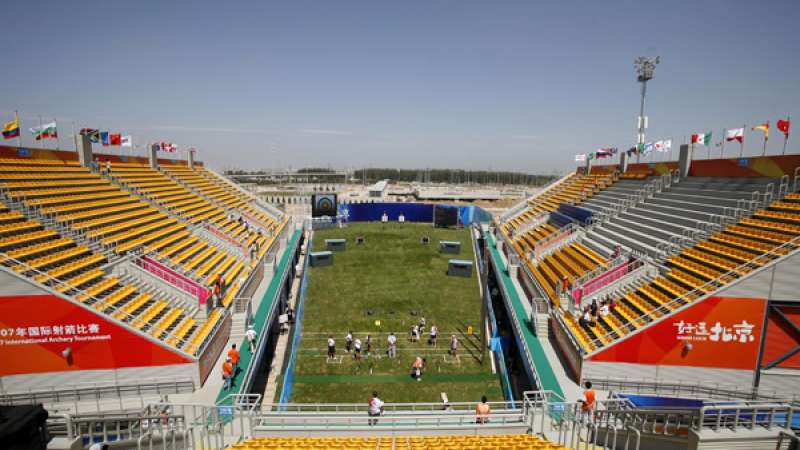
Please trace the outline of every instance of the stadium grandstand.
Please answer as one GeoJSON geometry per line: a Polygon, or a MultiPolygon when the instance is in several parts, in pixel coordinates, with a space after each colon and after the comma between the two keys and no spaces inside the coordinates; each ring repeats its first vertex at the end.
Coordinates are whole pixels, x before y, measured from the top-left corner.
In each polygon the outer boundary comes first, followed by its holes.
{"type": "Polygon", "coordinates": [[[792,155],[693,161],[689,144],[681,146],[678,161],[653,164],[583,164],[495,218],[476,207],[409,203],[336,204],[334,193],[314,194],[312,217],[291,217],[196,160],[159,159],[155,146],[145,158],[93,153],[88,135],[78,139],[78,152],[0,147],[0,200],[2,204],[2,401],[9,415],[38,404],[47,412],[38,418],[51,448],[73,448],[106,442],[116,447],[269,449],[276,448],[512,448],[516,449],[629,448],[790,448],[799,419],[796,412],[796,256],[800,234],[800,157],[792,155]],[[375,420],[366,414],[376,404],[375,420]]]}
{"type": "Polygon", "coordinates": [[[790,137],[792,107],[799,103],[800,1],[776,0],[759,4],[758,14],[743,14],[749,5],[679,0],[634,7],[613,2],[248,2],[241,3],[90,2],[81,5],[35,0],[3,4],[6,65],[0,84],[0,299],[0,450],[529,450],[799,450],[800,430],[800,151],[790,137]]]}

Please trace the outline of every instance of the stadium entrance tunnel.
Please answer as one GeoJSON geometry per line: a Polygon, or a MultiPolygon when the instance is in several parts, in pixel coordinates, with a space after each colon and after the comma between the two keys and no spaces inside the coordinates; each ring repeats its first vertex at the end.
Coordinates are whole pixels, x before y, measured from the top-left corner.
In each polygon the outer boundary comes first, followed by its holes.
{"type": "Polygon", "coordinates": [[[504,362],[507,369],[510,388],[514,399],[523,399],[523,392],[539,389],[530,380],[523,365],[523,355],[513,336],[513,328],[496,277],[492,264],[487,266],[489,271],[487,283],[492,307],[497,325],[497,335],[500,339],[503,348],[504,362]]]}

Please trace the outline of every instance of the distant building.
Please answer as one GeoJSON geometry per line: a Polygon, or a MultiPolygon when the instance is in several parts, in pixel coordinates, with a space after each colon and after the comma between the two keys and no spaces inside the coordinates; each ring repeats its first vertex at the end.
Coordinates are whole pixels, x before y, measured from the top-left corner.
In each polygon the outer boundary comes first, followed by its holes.
{"type": "Polygon", "coordinates": [[[373,185],[369,189],[369,197],[374,198],[383,198],[386,190],[388,186],[389,180],[385,179],[379,181],[373,185]]]}

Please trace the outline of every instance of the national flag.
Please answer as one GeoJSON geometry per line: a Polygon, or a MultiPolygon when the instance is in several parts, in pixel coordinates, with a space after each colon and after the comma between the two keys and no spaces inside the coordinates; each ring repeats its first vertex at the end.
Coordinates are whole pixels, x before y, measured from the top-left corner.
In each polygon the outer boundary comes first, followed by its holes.
{"type": "Polygon", "coordinates": [[[616,149],[610,148],[601,148],[597,150],[596,149],[595,156],[597,158],[605,158],[610,157],[616,153],[616,149]]]}
{"type": "Polygon", "coordinates": [[[776,124],[776,128],[780,131],[784,133],[786,139],[787,138],[788,139],[790,127],[790,121],[787,117],[787,120],[778,120],[776,124]]]}
{"type": "Polygon", "coordinates": [[[57,129],[57,125],[55,121],[49,123],[35,127],[29,128],[35,140],[39,141],[44,139],[57,138],[58,136],[57,129]]]}
{"type": "Polygon", "coordinates": [[[707,146],[711,143],[711,138],[712,132],[704,133],[693,134],[691,137],[691,143],[701,145],[707,146]]]}
{"type": "Polygon", "coordinates": [[[173,152],[177,151],[177,147],[174,144],[165,142],[161,142],[160,146],[160,150],[162,151],[169,152],[173,152]]]}
{"type": "Polygon", "coordinates": [[[114,146],[119,146],[121,143],[121,134],[116,133],[118,134],[109,134],[109,145],[114,146]]]}
{"type": "Polygon", "coordinates": [[[18,138],[20,134],[19,120],[16,116],[15,119],[11,121],[4,124],[2,133],[4,139],[9,139],[18,138]]]}
{"type": "Polygon", "coordinates": [[[657,141],[654,143],[654,147],[656,152],[669,152],[671,149],[671,139],[667,140],[663,140],[657,141]]]}
{"type": "Polygon", "coordinates": [[[758,125],[752,128],[753,131],[761,131],[764,133],[764,137],[765,141],[768,140],[769,130],[769,122],[766,122],[766,123],[758,125]]]}
{"type": "Polygon", "coordinates": [[[100,140],[102,144],[102,146],[108,146],[110,145],[109,136],[109,132],[103,131],[99,133],[100,135],[100,140]]]}
{"type": "Polygon", "coordinates": [[[82,128],[80,131],[80,135],[89,137],[90,142],[95,143],[99,142],[99,130],[95,129],[87,128],[82,128]]]}
{"type": "Polygon", "coordinates": [[[655,150],[655,144],[651,142],[647,142],[649,143],[640,144],[641,149],[640,152],[641,154],[645,155],[655,150]]]}
{"type": "Polygon", "coordinates": [[[655,151],[658,152],[663,152],[663,141],[656,141],[654,144],[655,151]]]}
{"type": "Polygon", "coordinates": [[[582,162],[586,161],[586,154],[576,154],[575,157],[575,161],[578,162],[582,162]]]}
{"type": "Polygon", "coordinates": [[[121,136],[120,145],[123,147],[133,147],[132,136],[127,135],[129,136],[121,136]]]}
{"type": "Polygon", "coordinates": [[[733,141],[737,141],[741,143],[743,142],[744,128],[739,128],[737,129],[731,129],[726,131],[726,136],[725,138],[727,142],[733,141]]]}
{"type": "Polygon", "coordinates": [[[637,147],[630,147],[626,152],[627,156],[629,157],[637,153],[637,147]]]}

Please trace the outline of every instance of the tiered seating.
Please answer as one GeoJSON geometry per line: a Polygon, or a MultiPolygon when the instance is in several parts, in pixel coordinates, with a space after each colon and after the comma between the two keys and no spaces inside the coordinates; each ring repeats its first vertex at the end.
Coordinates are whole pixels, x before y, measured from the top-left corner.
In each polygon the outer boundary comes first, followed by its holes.
{"type": "Polygon", "coordinates": [[[563,282],[564,276],[568,279],[570,284],[601,265],[606,264],[607,260],[597,253],[578,242],[574,242],[562,247],[543,258],[539,263],[534,265],[532,261],[527,261],[528,267],[544,290],[546,295],[554,304],[558,305],[560,301],[556,293],[556,283],[563,282]]]}
{"type": "Polygon", "coordinates": [[[235,444],[228,449],[237,450],[257,450],[290,449],[305,450],[328,449],[355,450],[366,449],[432,449],[436,450],[455,449],[491,449],[514,450],[566,450],[566,447],[554,444],[539,437],[530,435],[481,435],[447,436],[442,436],[346,437],[315,437],[293,438],[274,437],[264,438],[253,438],[241,443],[235,444]]]}
{"type": "Polygon", "coordinates": [[[529,200],[528,210],[501,226],[502,231],[510,235],[526,221],[540,214],[557,210],[561,203],[579,203],[590,197],[614,183],[613,175],[573,175],[557,186],[529,200]]]}
{"type": "Polygon", "coordinates": [[[790,193],[784,200],[773,202],[768,208],[756,211],[751,218],[744,218],[736,224],[731,225],[675,255],[668,257],[666,261],[669,270],[653,280],[615,299],[616,306],[607,317],[597,317],[595,327],[582,327],[568,314],[564,314],[564,321],[584,351],[590,352],[628,333],[631,328],[639,328],[683,305],[701,298],[700,293],[710,293],[722,286],[748,274],[776,258],[796,249],[796,244],[786,244],[800,235],[800,208],[792,213],[794,206],[800,207],[800,195],[790,193]]]}
{"type": "MultiPolygon", "coordinates": [[[[20,274],[45,284],[66,295],[74,295],[75,299],[161,339],[166,339],[171,330],[176,332],[168,339],[170,345],[189,351],[198,352],[221,313],[217,313],[209,327],[203,328],[181,308],[175,308],[146,290],[122,282],[98,268],[108,261],[104,255],[93,252],[89,247],[46,227],[39,220],[30,220],[19,211],[12,211],[6,204],[0,203],[0,262],[20,274]]],[[[167,248],[190,234],[184,225],[115,185],[75,163],[51,160],[0,159],[0,191],[15,201],[20,201],[89,238],[95,238],[123,253],[138,246],[152,244],[153,248],[167,248]]],[[[205,255],[186,255],[192,267],[201,267],[197,274],[198,281],[206,283],[214,271],[216,262],[237,259],[207,244],[205,255]]],[[[231,262],[218,272],[229,280],[246,271],[243,263],[236,265],[231,262]]],[[[235,295],[236,288],[228,290],[235,295]]]]}
{"type": "MultiPolygon", "coordinates": [[[[99,239],[104,245],[116,247],[117,252],[122,253],[157,238],[153,230],[176,230],[177,220],[171,218],[98,175],[77,164],[55,160],[47,164],[39,162],[31,164],[29,159],[8,159],[0,163],[0,188],[13,199],[20,199],[29,207],[38,208],[40,214],[48,216],[93,239],[99,239]]],[[[0,219],[0,229],[14,224],[4,225],[0,219]]]]}

